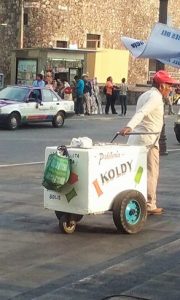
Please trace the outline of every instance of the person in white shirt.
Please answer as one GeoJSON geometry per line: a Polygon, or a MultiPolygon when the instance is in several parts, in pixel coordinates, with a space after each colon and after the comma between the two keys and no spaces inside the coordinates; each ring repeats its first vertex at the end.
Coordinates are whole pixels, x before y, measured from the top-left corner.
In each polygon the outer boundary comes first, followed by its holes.
{"type": "MultiPolygon", "coordinates": [[[[151,89],[140,96],[138,100],[135,114],[126,126],[118,132],[123,136],[127,135],[133,131],[138,133],[145,132],[149,133],[158,132],[160,133],[162,129],[163,123],[164,107],[163,98],[167,98],[172,89],[172,85],[178,83],[165,71],[160,69],[155,75],[153,79],[153,85],[151,89]]],[[[147,187],[147,208],[148,214],[162,214],[164,210],[161,208],[157,207],[156,195],[157,185],[159,174],[159,136],[154,134],[146,135],[140,135],[131,135],[128,140],[128,144],[133,145],[144,145],[150,148],[149,149],[147,159],[148,178],[147,187]]]]}

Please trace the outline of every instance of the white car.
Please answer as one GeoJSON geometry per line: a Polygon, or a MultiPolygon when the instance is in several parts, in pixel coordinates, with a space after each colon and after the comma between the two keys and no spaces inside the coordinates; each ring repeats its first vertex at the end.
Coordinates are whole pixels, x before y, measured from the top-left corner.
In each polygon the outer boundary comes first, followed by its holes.
{"type": "Polygon", "coordinates": [[[46,122],[52,122],[53,127],[62,127],[64,123],[64,118],[74,115],[74,102],[72,101],[63,100],[52,90],[47,88],[43,88],[24,86],[9,86],[0,91],[0,125],[9,129],[13,130],[17,129],[20,125],[25,123],[46,122]]]}

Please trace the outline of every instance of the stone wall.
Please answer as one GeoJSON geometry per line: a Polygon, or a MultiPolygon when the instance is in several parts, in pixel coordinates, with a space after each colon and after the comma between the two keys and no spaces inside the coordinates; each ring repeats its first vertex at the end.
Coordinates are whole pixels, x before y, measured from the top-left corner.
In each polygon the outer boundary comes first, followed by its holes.
{"type": "Polygon", "coordinates": [[[18,47],[19,22],[19,0],[0,0],[0,24],[7,24],[7,26],[0,25],[0,72],[4,73],[6,76],[5,80],[7,84],[8,83],[10,82],[10,62],[11,50],[18,47]]]}
{"type": "MultiPolygon", "coordinates": [[[[154,23],[158,21],[159,0],[140,0],[136,1],[130,0],[113,0],[113,6],[110,0],[80,0],[36,0],[40,5],[39,9],[35,8],[26,8],[24,12],[28,14],[28,25],[24,29],[24,47],[45,47],[56,46],[56,41],[61,40],[68,41],[68,43],[77,43],[79,48],[86,48],[86,37],[87,33],[101,34],[101,47],[106,48],[124,49],[120,41],[120,36],[125,35],[145,40],[147,39],[154,23]]],[[[8,74],[9,66],[9,58],[11,49],[16,48],[18,44],[18,36],[20,5],[20,0],[0,0],[0,17],[3,23],[8,22],[8,27],[1,29],[0,37],[2,42],[0,49],[4,56],[0,58],[0,70],[8,74]]],[[[145,83],[147,80],[148,64],[148,60],[134,60],[131,56],[129,66],[129,83],[145,83]]],[[[180,11],[174,5],[174,0],[169,0],[169,15],[173,21],[173,25],[177,27],[179,26],[180,11]]],[[[32,0],[24,0],[27,2],[32,0]]]]}

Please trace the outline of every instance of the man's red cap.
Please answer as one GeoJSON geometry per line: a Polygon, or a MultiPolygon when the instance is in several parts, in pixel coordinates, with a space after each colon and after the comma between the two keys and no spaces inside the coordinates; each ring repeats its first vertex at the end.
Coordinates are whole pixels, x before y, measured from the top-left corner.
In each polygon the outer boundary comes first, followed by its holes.
{"type": "Polygon", "coordinates": [[[159,84],[163,83],[172,84],[179,84],[179,82],[171,77],[168,73],[167,71],[161,70],[159,71],[154,75],[153,80],[154,82],[159,84]]]}

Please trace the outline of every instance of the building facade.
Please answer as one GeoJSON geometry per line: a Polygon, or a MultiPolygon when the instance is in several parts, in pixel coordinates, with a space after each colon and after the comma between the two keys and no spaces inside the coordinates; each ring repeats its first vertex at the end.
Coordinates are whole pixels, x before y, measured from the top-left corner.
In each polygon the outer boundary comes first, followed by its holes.
{"type": "MultiPolygon", "coordinates": [[[[158,21],[159,11],[159,0],[140,0],[136,1],[130,0],[103,0],[105,1],[97,0],[37,0],[24,0],[23,40],[23,47],[26,48],[73,48],[98,49],[96,48],[118,49],[120,50],[124,49],[119,36],[128,36],[139,39],[145,40],[149,37],[153,24],[158,21]]],[[[12,50],[19,47],[21,22],[21,0],[0,0],[0,37],[1,41],[0,48],[0,73],[3,72],[6,76],[6,83],[10,78],[10,58],[12,50]]],[[[149,59],[140,59],[134,60],[130,55],[129,62],[128,82],[132,84],[137,83],[144,83],[148,81],[149,63],[149,59]]],[[[169,0],[168,5],[168,21],[171,26],[179,28],[180,12],[174,4],[174,0],[169,0]]]]}

